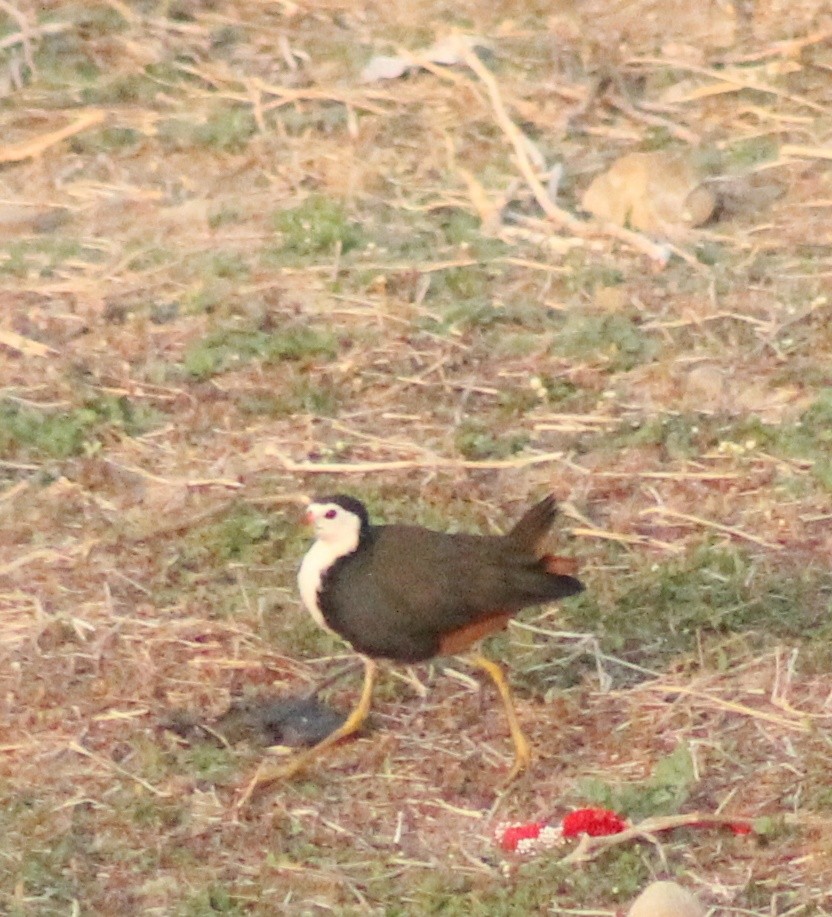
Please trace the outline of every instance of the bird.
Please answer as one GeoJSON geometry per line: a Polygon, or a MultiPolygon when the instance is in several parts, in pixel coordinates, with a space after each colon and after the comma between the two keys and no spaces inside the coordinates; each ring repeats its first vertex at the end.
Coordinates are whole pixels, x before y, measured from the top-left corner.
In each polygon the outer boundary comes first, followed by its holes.
{"type": "MultiPolygon", "coordinates": [[[[449,534],[413,524],[372,524],[364,504],[350,495],[338,494],[316,498],[307,506],[306,521],[314,527],[315,540],[301,561],[297,582],[303,603],[318,625],[344,639],[364,661],[364,680],[359,703],[337,730],[286,764],[254,778],[258,784],[293,776],[338,741],[358,731],[370,712],[378,659],[411,664],[468,651],[484,637],[504,629],[512,617],[525,607],[547,603],[580,593],[585,587],[575,576],[575,560],[546,553],[544,542],[557,514],[555,497],[549,494],[530,508],[505,535],[449,534]]],[[[492,677],[503,703],[516,755],[507,783],[529,766],[532,750],[519,724],[509,686],[499,665],[478,652],[469,661],[492,677]]]]}

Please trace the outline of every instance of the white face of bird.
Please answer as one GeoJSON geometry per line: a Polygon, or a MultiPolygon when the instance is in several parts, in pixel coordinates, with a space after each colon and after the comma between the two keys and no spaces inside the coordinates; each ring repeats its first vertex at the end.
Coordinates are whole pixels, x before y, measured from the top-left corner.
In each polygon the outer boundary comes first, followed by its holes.
{"type": "Polygon", "coordinates": [[[322,503],[312,502],[307,508],[305,520],[313,526],[317,540],[326,544],[332,556],[338,557],[351,553],[358,545],[361,527],[361,520],[356,514],[336,503],[322,503]]]}

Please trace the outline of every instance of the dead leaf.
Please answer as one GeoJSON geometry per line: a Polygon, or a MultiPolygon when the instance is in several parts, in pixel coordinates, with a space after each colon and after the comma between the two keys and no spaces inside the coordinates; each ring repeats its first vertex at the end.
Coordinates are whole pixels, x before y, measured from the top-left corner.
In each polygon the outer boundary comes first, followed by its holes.
{"type": "Polygon", "coordinates": [[[646,232],[672,237],[682,235],[691,227],[702,225],[711,217],[716,206],[716,196],[710,188],[702,184],[701,177],[692,163],[682,155],[665,151],[632,153],[620,158],[604,173],[596,177],[583,196],[582,208],[599,218],[646,232]]]}
{"type": "Polygon", "coordinates": [[[459,34],[448,36],[438,41],[426,49],[413,52],[412,57],[408,55],[378,55],[373,57],[362,70],[361,81],[365,83],[398,78],[411,71],[419,69],[419,60],[442,66],[453,66],[463,62],[466,53],[487,46],[481,37],[459,34]]]}

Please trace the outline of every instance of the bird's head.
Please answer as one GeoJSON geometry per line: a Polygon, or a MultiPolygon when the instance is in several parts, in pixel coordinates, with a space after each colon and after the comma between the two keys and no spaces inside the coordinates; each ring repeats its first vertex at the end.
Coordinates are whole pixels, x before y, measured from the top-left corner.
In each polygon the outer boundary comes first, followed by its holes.
{"type": "Polygon", "coordinates": [[[350,553],[356,549],[363,534],[369,526],[369,519],[365,506],[359,501],[346,495],[335,495],[315,499],[307,507],[305,518],[308,523],[313,526],[317,540],[327,543],[338,556],[350,553]]]}

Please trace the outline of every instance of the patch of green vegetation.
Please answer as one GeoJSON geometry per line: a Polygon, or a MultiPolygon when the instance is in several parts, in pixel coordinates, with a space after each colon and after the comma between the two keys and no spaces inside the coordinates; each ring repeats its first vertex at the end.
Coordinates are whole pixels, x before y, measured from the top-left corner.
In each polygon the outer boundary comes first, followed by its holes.
{"type": "MultiPolygon", "coordinates": [[[[109,38],[124,31],[129,23],[116,7],[106,5],[100,6],[83,2],[67,2],[60,5],[61,21],[70,21],[75,28],[76,34],[86,40],[100,38],[109,38]]],[[[61,33],[59,37],[65,37],[66,33],[61,33]]]]}
{"type": "Polygon", "coordinates": [[[550,403],[561,404],[569,401],[580,394],[581,390],[576,385],[566,378],[562,377],[552,377],[543,373],[539,377],[548,399],[550,403]]]}
{"type": "Polygon", "coordinates": [[[568,313],[562,326],[554,337],[553,348],[556,352],[572,358],[587,360],[604,359],[609,372],[627,371],[640,364],[654,359],[660,350],[659,342],[639,328],[638,324],[627,316],[618,313],[608,314],[585,313],[578,311],[568,313]]]}
{"type": "Polygon", "coordinates": [[[719,422],[706,416],[679,413],[654,415],[642,420],[631,422],[609,433],[591,437],[592,448],[615,453],[627,448],[662,447],[672,459],[687,458],[719,445],[719,422]]]}
{"type": "MultiPolygon", "coordinates": [[[[78,895],[78,884],[72,869],[72,859],[87,852],[78,850],[69,835],[44,838],[32,848],[23,852],[16,872],[15,881],[25,890],[27,898],[38,903],[38,913],[44,915],[70,913],[78,895]]],[[[20,915],[32,912],[20,910],[20,915]]]]}
{"type": "Polygon", "coordinates": [[[441,272],[433,285],[429,295],[433,297],[439,297],[443,294],[452,300],[467,302],[475,301],[479,302],[490,301],[489,292],[489,277],[483,268],[478,265],[468,265],[448,269],[441,272]]]}
{"type": "Polygon", "coordinates": [[[481,237],[481,221],[476,215],[462,210],[454,209],[446,213],[441,223],[441,229],[447,244],[456,246],[476,244],[481,237]]]}
{"type": "Polygon", "coordinates": [[[154,244],[137,246],[131,244],[130,248],[134,252],[128,261],[126,266],[130,271],[143,272],[152,270],[168,263],[175,257],[175,253],[169,248],[154,244]]]}
{"type": "Polygon", "coordinates": [[[338,104],[320,103],[316,105],[292,106],[284,106],[276,115],[288,135],[294,136],[312,131],[319,134],[330,135],[343,132],[347,126],[347,110],[345,106],[338,104]]]}
{"type": "Polygon", "coordinates": [[[541,401],[538,392],[530,386],[514,386],[501,389],[498,399],[498,404],[501,417],[521,417],[537,405],[541,401]]]}
{"type": "Polygon", "coordinates": [[[284,555],[290,552],[293,565],[302,552],[297,544],[301,534],[300,527],[283,514],[265,514],[244,503],[237,503],[221,515],[191,528],[180,538],[171,541],[160,571],[153,585],[155,599],[162,605],[174,603],[185,591],[202,617],[223,619],[240,613],[245,601],[237,576],[229,567],[244,568],[247,582],[273,586],[276,578],[285,575],[288,581],[292,574],[276,572],[284,555]]]}
{"type": "Polygon", "coordinates": [[[165,831],[177,828],[183,823],[185,815],[182,801],[178,799],[161,798],[150,794],[145,794],[132,797],[129,803],[130,816],[135,825],[143,827],[153,828],[159,831],[165,831]]]}
{"type": "Polygon", "coordinates": [[[212,314],[217,313],[224,315],[228,313],[230,304],[235,303],[238,284],[226,279],[211,277],[199,277],[195,288],[184,295],[182,301],[183,311],[192,314],[212,314]]]}
{"type": "Polygon", "coordinates": [[[798,420],[777,424],[766,423],[754,414],[734,420],[723,416],[688,413],[665,413],[627,424],[612,432],[591,438],[591,448],[619,452],[624,448],[662,447],[672,459],[689,458],[729,444],[735,445],[738,452],[752,452],[757,449],[782,457],[810,460],[814,463],[812,473],[825,489],[832,487],[832,408],[832,388],[821,389],[815,400],[803,413],[798,420]]]}
{"type": "Polygon", "coordinates": [[[750,442],[770,453],[791,458],[807,459],[813,462],[812,473],[816,480],[826,489],[832,491],[832,387],[820,390],[816,399],[801,415],[797,422],[788,422],[778,425],[767,424],[754,416],[736,422],[724,432],[723,439],[742,444],[750,442]]]}
{"type": "Polygon", "coordinates": [[[566,288],[569,293],[585,296],[590,296],[599,287],[614,287],[623,284],[625,277],[621,270],[612,266],[608,263],[592,260],[586,252],[579,248],[568,254],[565,259],[565,266],[570,270],[566,277],[566,288]]]}
{"type": "Polygon", "coordinates": [[[229,24],[218,27],[211,32],[210,38],[212,50],[220,52],[232,50],[237,45],[245,41],[247,37],[246,29],[236,24],[229,24]]]}
{"type": "Polygon", "coordinates": [[[244,504],[237,504],[225,517],[215,524],[208,526],[196,533],[202,547],[210,554],[212,561],[218,565],[222,565],[230,561],[252,561],[258,547],[272,538],[271,518],[257,510],[244,504]]]}
{"type": "Polygon", "coordinates": [[[497,339],[491,349],[495,360],[503,358],[510,360],[531,355],[541,350],[541,339],[539,334],[531,331],[522,331],[520,332],[509,332],[497,335],[497,339]]]}
{"type": "Polygon", "coordinates": [[[67,90],[72,93],[78,93],[89,87],[94,87],[101,78],[101,71],[87,45],[74,30],[51,36],[37,46],[34,60],[36,68],[39,88],[46,91],[67,90]]]}
{"type": "Polygon", "coordinates": [[[283,417],[306,413],[318,416],[337,416],[342,400],[342,395],[330,383],[305,373],[297,376],[287,383],[280,386],[278,390],[245,395],[240,398],[238,406],[241,411],[249,415],[273,417],[283,417]]]}
{"type": "Polygon", "coordinates": [[[776,139],[769,136],[758,136],[747,139],[741,140],[725,148],[724,154],[727,167],[734,171],[743,171],[762,163],[777,159],[779,145],[776,139]]]}
{"type": "Polygon", "coordinates": [[[126,396],[119,396],[106,394],[88,399],[85,403],[86,409],[93,412],[100,423],[119,430],[132,437],[142,435],[155,427],[160,421],[160,416],[156,409],[143,402],[134,402],[126,396]]]}
{"type": "Polygon", "coordinates": [[[650,878],[650,857],[641,847],[615,847],[591,863],[582,864],[580,869],[559,863],[556,858],[541,856],[521,865],[515,881],[508,883],[481,882],[470,876],[447,869],[432,870],[417,877],[410,874],[397,895],[391,892],[386,897],[384,914],[388,917],[408,917],[413,914],[449,917],[516,917],[533,914],[558,913],[558,903],[568,901],[573,906],[597,906],[600,900],[607,902],[624,902],[632,900],[650,878]]]}
{"type": "Polygon", "coordinates": [[[714,266],[725,261],[728,251],[724,245],[716,241],[710,240],[701,240],[695,247],[695,253],[698,261],[707,266],[714,266]]]}
{"type": "Polygon", "coordinates": [[[72,138],[70,144],[72,151],[79,154],[115,151],[132,147],[141,142],[143,136],[140,131],[127,127],[105,127],[97,131],[84,132],[72,138]]]}
{"type": "Polygon", "coordinates": [[[278,617],[272,617],[264,622],[263,633],[264,639],[276,641],[281,647],[290,647],[292,655],[300,659],[318,658],[343,653],[344,643],[337,637],[320,627],[305,610],[300,608],[295,601],[290,614],[286,613],[278,617]]]}
{"type": "Polygon", "coordinates": [[[599,806],[612,810],[636,822],[651,816],[676,814],[689,798],[696,782],[694,763],[689,748],[681,742],[671,753],[657,762],[651,776],[644,781],[634,783],[611,785],[597,778],[587,778],[580,781],[575,792],[577,804],[599,806]]]}
{"type": "Polygon", "coordinates": [[[820,639],[828,635],[832,575],[826,570],[803,566],[789,570],[775,569],[771,563],[762,568],[760,562],[735,545],[705,544],[688,554],[659,563],[634,565],[630,556],[631,572],[600,584],[565,603],[561,612],[573,629],[595,633],[607,651],[640,665],[652,668],[701,644],[716,643],[727,634],[739,634],[750,648],[763,646],[772,641],[820,639]]]}
{"type": "MultiPolygon", "coordinates": [[[[547,309],[541,307],[539,303],[526,300],[509,302],[501,305],[503,320],[506,326],[513,326],[526,332],[535,334],[539,343],[541,333],[553,331],[557,326],[557,321],[547,309]]],[[[505,332],[501,331],[501,338],[506,337],[505,332]]]]}
{"type": "Polygon", "coordinates": [[[108,79],[104,78],[84,87],[81,93],[82,103],[88,105],[99,105],[150,104],[159,93],[161,88],[158,79],[152,77],[146,72],[117,73],[108,79]]]}
{"type": "Polygon", "coordinates": [[[523,451],[529,440],[528,434],[524,432],[496,433],[486,422],[473,418],[462,420],[456,431],[455,438],[455,447],[466,459],[473,460],[492,458],[502,459],[523,451]]]}
{"type": "Polygon", "coordinates": [[[473,296],[455,301],[443,311],[440,327],[444,330],[484,330],[499,324],[502,319],[502,309],[490,301],[473,296]]]}
{"type": "Polygon", "coordinates": [[[225,328],[216,330],[201,340],[194,343],[186,350],[183,362],[184,371],[196,379],[203,380],[234,367],[242,365],[252,360],[259,360],[267,364],[285,361],[296,361],[320,356],[333,358],[337,352],[337,343],[331,331],[312,328],[307,325],[296,324],[273,331],[225,328]]]}
{"type": "Polygon", "coordinates": [[[89,399],[80,407],[65,411],[45,410],[7,400],[0,401],[0,455],[7,458],[43,458],[64,459],[96,448],[103,428],[119,430],[129,436],[142,435],[158,423],[158,412],[141,403],[137,404],[124,396],[105,395],[89,399]]]}
{"type": "Polygon", "coordinates": [[[5,252],[0,253],[4,256],[4,260],[0,260],[0,274],[21,278],[26,277],[29,272],[30,265],[26,257],[26,253],[27,249],[24,243],[11,243],[7,248],[5,252]]]}
{"type": "Polygon", "coordinates": [[[158,139],[169,150],[184,150],[196,147],[203,147],[220,152],[238,153],[244,150],[257,129],[255,120],[249,109],[232,106],[222,106],[214,109],[203,122],[182,118],[170,118],[160,122],[158,128],[158,139]]]}
{"type": "Polygon", "coordinates": [[[257,127],[254,116],[248,108],[225,107],[212,112],[204,123],[197,130],[194,137],[195,145],[204,146],[214,150],[225,152],[241,152],[247,145],[251,137],[256,133],[257,127]]]}
{"type": "Polygon", "coordinates": [[[239,915],[250,913],[250,902],[247,898],[236,895],[223,886],[217,883],[213,883],[207,888],[199,891],[189,897],[174,911],[175,917],[213,917],[218,914],[239,915]]]}
{"type": "MultiPolygon", "coordinates": [[[[525,346],[535,346],[529,332],[540,333],[554,328],[554,324],[547,312],[534,303],[526,302],[503,303],[494,300],[492,293],[493,271],[486,265],[477,264],[449,269],[434,277],[427,299],[436,312],[428,318],[429,327],[435,329],[437,322],[442,330],[493,330],[493,346],[490,338],[483,342],[492,354],[494,348],[507,349],[506,329],[513,327],[521,330],[525,337],[525,346]]],[[[541,343],[538,336],[537,347],[541,343]]]]}
{"type": "Polygon", "coordinates": [[[314,194],[297,207],[276,212],[272,218],[274,228],[281,236],[280,246],[269,249],[266,255],[280,261],[287,255],[299,256],[304,258],[326,254],[331,255],[338,244],[342,253],[346,253],[360,245],[363,240],[363,234],[359,226],[350,219],[342,203],[320,194],[314,194]]]}
{"type": "Polygon", "coordinates": [[[674,143],[674,137],[666,126],[661,125],[649,127],[646,132],[644,138],[639,145],[639,150],[647,152],[650,151],[661,150],[670,148],[674,143]]]}
{"type": "Polygon", "coordinates": [[[88,261],[96,262],[101,259],[101,254],[93,250],[86,249],[79,240],[69,237],[51,234],[32,239],[13,240],[5,246],[5,251],[0,250],[0,256],[5,255],[5,260],[0,260],[0,273],[20,277],[32,276],[47,277],[51,276],[56,268],[68,260],[83,258],[88,261]]]}
{"type": "Polygon", "coordinates": [[[236,223],[241,221],[243,216],[240,210],[232,205],[223,203],[219,208],[211,213],[208,218],[208,222],[211,229],[217,229],[223,226],[236,223]]]}
{"type": "Polygon", "coordinates": [[[0,784],[0,834],[2,841],[0,897],[10,917],[27,917],[34,913],[48,917],[71,913],[73,904],[82,898],[83,881],[91,879],[102,858],[95,845],[94,822],[96,816],[95,809],[88,801],[74,800],[70,825],[63,819],[56,825],[55,799],[48,796],[44,798],[25,792],[14,792],[6,782],[0,784]],[[21,889],[25,897],[18,901],[13,891],[21,889]]]}
{"type": "Polygon", "coordinates": [[[185,763],[189,770],[193,771],[199,779],[215,784],[224,784],[233,777],[236,771],[236,767],[233,753],[226,747],[216,745],[210,742],[198,742],[185,751],[185,763]]]}
{"type": "Polygon", "coordinates": [[[207,257],[199,259],[198,271],[203,277],[207,274],[222,279],[239,279],[248,276],[250,269],[246,260],[241,253],[234,251],[213,250],[207,257]]]}

